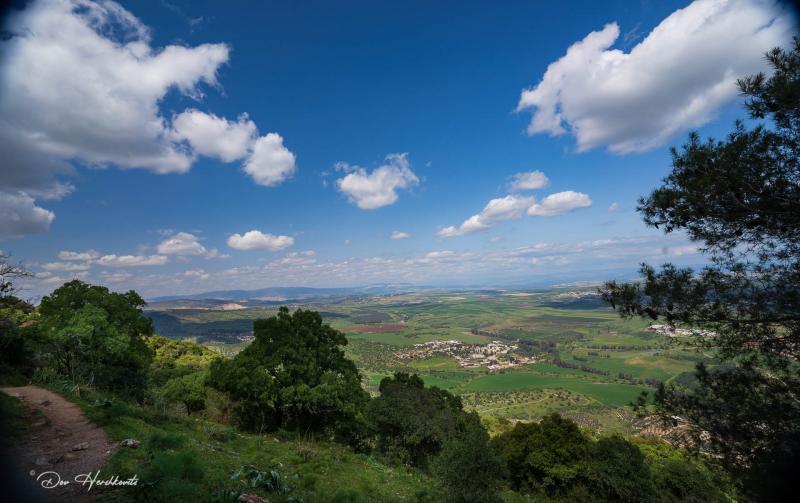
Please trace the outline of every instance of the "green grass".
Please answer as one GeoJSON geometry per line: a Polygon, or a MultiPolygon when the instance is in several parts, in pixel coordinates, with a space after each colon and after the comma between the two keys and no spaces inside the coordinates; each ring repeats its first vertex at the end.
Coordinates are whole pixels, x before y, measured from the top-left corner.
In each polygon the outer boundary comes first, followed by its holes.
{"type": "Polygon", "coordinates": [[[411,366],[421,371],[440,370],[458,370],[461,368],[457,361],[453,358],[444,356],[436,356],[434,357],[412,361],[411,366]]]}
{"type": "MultiPolygon", "coordinates": [[[[144,498],[150,501],[208,501],[211,494],[224,488],[232,489],[231,474],[241,466],[251,465],[262,471],[277,470],[292,489],[291,495],[307,502],[341,501],[341,489],[346,488],[360,496],[356,501],[375,502],[415,501],[417,495],[430,491],[434,484],[428,476],[411,468],[387,466],[374,456],[356,453],[349,448],[320,438],[312,439],[284,432],[260,436],[241,432],[200,418],[163,416],[134,405],[126,405],[103,421],[103,427],[114,442],[131,437],[143,443],[138,449],[118,448],[101,473],[127,478],[135,474],[140,478],[159,475],[166,481],[164,487],[156,486],[159,499],[153,500],[127,488],[105,492],[99,501],[126,502],[144,498]],[[200,478],[174,480],[158,471],[160,464],[181,473],[180,456],[187,458],[202,473],[200,478]]],[[[53,390],[76,402],[92,420],[100,418],[98,403],[101,395],[94,393],[90,396],[76,397],[64,391],[64,387],[54,385],[53,390]]],[[[285,501],[280,495],[255,490],[273,502],[285,501]]],[[[6,396],[0,403],[5,408],[11,399],[6,396]]]]}
{"type": "Polygon", "coordinates": [[[545,376],[522,372],[486,375],[476,378],[459,389],[463,392],[522,390],[527,389],[563,389],[581,394],[591,398],[604,405],[613,406],[623,406],[633,402],[636,398],[645,388],[623,384],[597,382],[558,376],[545,376]]]}
{"type": "Polygon", "coordinates": [[[26,429],[27,425],[23,419],[24,413],[23,407],[19,400],[12,397],[0,391],[0,442],[4,448],[9,446],[5,444],[26,429]]]}

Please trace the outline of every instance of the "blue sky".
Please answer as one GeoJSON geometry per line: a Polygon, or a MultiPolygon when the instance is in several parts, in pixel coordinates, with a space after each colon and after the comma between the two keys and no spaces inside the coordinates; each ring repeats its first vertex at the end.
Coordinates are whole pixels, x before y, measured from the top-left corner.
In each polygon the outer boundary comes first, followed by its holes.
{"type": "Polygon", "coordinates": [[[119,289],[134,288],[148,296],[273,285],[344,286],[383,282],[430,284],[524,284],[546,275],[604,279],[604,271],[634,271],[639,261],[701,263],[694,246],[680,236],[664,236],[644,226],[635,210],[636,199],[656,186],[670,168],[669,145],[680,144],[690,129],[720,137],[742,113],[734,79],[763,68],[762,52],[788,40],[793,29],[787,13],[768,1],[704,2],[440,2],[127,2],[98,5],[55,0],[30,3],[6,25],[13,36],[2,42],[3,92],[0,96],[0,143],[11,160],[0,169],[0,249],[24,260],[40,277],[25,287],[29,295],[40,295],[73,276],[119,289]],[[527,173],[534,189],[520,188],[513,176],[527,173]]]}

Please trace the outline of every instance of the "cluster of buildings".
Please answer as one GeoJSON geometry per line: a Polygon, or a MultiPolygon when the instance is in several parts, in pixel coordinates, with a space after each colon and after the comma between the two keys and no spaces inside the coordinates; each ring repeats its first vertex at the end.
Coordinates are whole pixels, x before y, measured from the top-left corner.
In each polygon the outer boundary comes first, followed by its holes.
{"type": "Polygon", "coordinates": [[[713,337],[717,335],[715,332],[707,330],[677,328],[673,326],[662,324],[652,324],[647,329],[648,331],[657,333],[657,334],[669,337],[688,336],[713,337]]]}
{"type": "Polygon", "coordinates": [[[462,368],[475,368],[484,367],[491,371],[502,370],[537,361],[535,357],[518,356],[512,352],[518,349],[517,345],[504,343],[500,341],[493,341],[484,345],[473,345],[454,340],[433,341],[417,344],[406,350],[395,354],[399,359],[422,359],[437,355],[449,356],[455,359],[462,368]]]}
{"type": "Polygon", "coordinates": [[[579,290],[581,291],[569,291],[556,294],[553,298],[564,299],[579,299],[593,297],[599,297],[599,294],[597,292],[593,291],[579,290]]]}
{"type": "Polygon", "coordinates": [[[250,334],[244,334],[236,336],[237,337],[235,338],[241,342],[251,342],[255,340],[255,335],[254,337],[253,332],[248,333],[250,334]]]}

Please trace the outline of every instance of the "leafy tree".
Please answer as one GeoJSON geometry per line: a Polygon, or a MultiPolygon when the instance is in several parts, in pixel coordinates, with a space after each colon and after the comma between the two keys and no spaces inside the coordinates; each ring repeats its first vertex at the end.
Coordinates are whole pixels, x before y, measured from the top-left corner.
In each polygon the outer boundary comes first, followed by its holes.
{"type": "Polygon", "coordinates": [[[0,374],[11,375],[18,373],[28,376],[33,369],[33,352],[30,344],[35,338],[36,334],[35,319],[35,311],[32,305],[13,296],[0,297],[0,374]]]}
{"type": "Polygon", "coordinates": [[[88,383],[137,399],[142,399],[146,386],[148,365],[152,356],[144,341],[145,336],[152,335],[153,329],[149,319],[142,314],[143,300],[136,292],[118,293],[111,292],[105,287],[89,285],[75,279],[58,288],[49,296],[44,297],[39,307],[41,330],[49,345],[47,357],[57,371],[78,383],[88,383]]]}
{"type": "Polygon", "coordinates": [[[590,465],[588,471],[588,476],[592,493],[602,499],[608,501],[627,502],[636,503],[651,500],[655,491],[650,470],[640,449],[629,441],[619,436],[603,437],[590,447],[590,465]]]}
{"type": "Polygon", "coordinates": [[[366,416],[378,439],[378,449],[399,461],[420,467],[426,467],[430,458],[439,453],[447,440],[456,436],[459,422],[464,414],[460,398],[436,387],[425,388],[424,383],[416,374],[395,373],[393,377],[384,377],[379,386],[380,396],[372,400],[367,407],[366,416]]]}
{"type": "Polygon", "coordinates": [[[634,438],[636,444],[644,455],[651,472],[654,486],[653,500],[660,503],[720,503],[738,500],[733,485],[711,461],[703,456],[697,456],[657,439],[649,438],[634,438]]]}
{"type": "Polygon", "coordinates": [[[489,447],[489,436],[481,424],[479,416],[473,412],[462,417],[460,426],[455,436],[444,443],[441,453],[434,460],[433,471],[438,479],[443,501],[457,503],[465,502],[484,503],[501,501],[497,493],[503,476],[502,461],[489,447]]]}
{"type": "Polygon", "coordinates": [[[503,460],[507,468],[512,487],[518,490],[533,493],[542,492],[552,496],[565,494],[582,481],[583,475],[587,470],[590,447],[590,440],[580,430],[576,423],[555,413],[543,418],[540,423],[519,423],[509,432],[493,438],[491,443],[492,447],[503,460]]]}
{"type": "Polygon", "coordinates": [[[206,392],[206,388],[205,384],[207,376],[207,371],[200,371],[169,379],[159,391],[163,398],[170,402],[177,402],[184,405],[188,414],[190,414],[201,411],[205,408],[206,392]]]}
{"type": "Polygon", "coordinates": [[[369,397],[360,384],[361,377],[354,363],[345,357],[342,347],[348,343],[344,334],[323,323],[319,312],[298,310],[290,314],[287,308],[282,307],[276,316],[254,321],[255,341],[231,360],[216,360],[210,365],[209,383],[214,387],[229,394],[237,404],[236,412],[240,423],[247,428],[258,431],[282,427],[310,431],[328,430],[355,434],[362,419],[363,409],[369,397]]]}
{"type": "Polygon", "coordinates": [[[33,368],[33,356],[30,346],[27,342],[34,336],[34,330],[35,310],[31,304],[18,298],[14,295],[17,291],[15,281],[32,275],[20,264],[11,264],[9,255],[0,252],[0,375],[9,376],[23,374],[28,375],[33,368]]]}
{"type": "Polygon", "coordinates": [[[671,386],[661,389],[656,397],[659,410],[664,415],[676,414],[690,420],[698,442],[722,457],[728,466],[744,476],[754,497],[772,501],[794,491],[792,474],[800,459],[800,311],[800,40],[796,38],[791,50],[774,49],[766,55],[774,73],[768,76],[762,73],[738,81],[752,120],[769,122],[749,129],[740,121],[724,141],[702,141],[694,133],[680,151],[673,149],[673,169],[662,186],[640,200],[639,209],[648,225],[670,232],[684,231],[692,239],[700,242],[711,263],[699,271],[666,264],[660,271],[643,264],[641,283],[606,283],[604,298],[624,316],[640,316],[712,330],[716,335],[699,339],[700,345],[713,349],[730,364],[711,369],[699,366],[695,388],[687,390],[671,386]]]}
{"type": "Polygon", "coordinates": [[[146,338],[146,345],[153,351],[154,355],[150,370],[150,385],[157,387],[162,386],[169,380],[208,369],[212,361],[222,358],[222,355],[206,347],[191,341],[175,340],[156,335],[146,338]]]}

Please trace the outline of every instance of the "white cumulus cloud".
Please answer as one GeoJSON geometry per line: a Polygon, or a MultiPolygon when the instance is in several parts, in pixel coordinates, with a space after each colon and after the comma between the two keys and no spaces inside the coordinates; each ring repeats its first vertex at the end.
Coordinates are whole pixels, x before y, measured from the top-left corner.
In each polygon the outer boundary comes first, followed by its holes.
{"type": "Polygon", "coordinates": [[[65,261],[86,261],[96,259],[101,255],[97,251],[93,250],[87,250],[83,252],[65,251],[60,251],[58,254],[58,259],[65,261]]]}
{"type": "Polygon", "coordinates": [[[534,190],[544,188],[549,184],[549,180],[542,171],[537,171],[518,173],[514,175],[510,187],[512,191],[525,190],[534,190]]]}
{"type": "MultiPolygon", "coordinates": [[[[235,123],[191,108],[170,118],[160,111],[163,100],[171,90],[199,101],[203,96],[203,86],[218,86],[217,70],[229,60],[230,48],[223,43],[153,46],[148,27],[127,10],[113,1],[69,0],[37,0],[8,18],[0,45],[0,148],[6,160],[0,164],[0,234],[9,237],[47,231],[55,214],[36,205],[34,201],[63,198],[75,189],[66,179],[74,175],[78,165],[145,169],[159,174],[189,172],[198,155],[210,155],[226,161],[259,157],[258,140],[255,136],[255,126],[244,114],[235,123]]],[[[250,174],[258,183],[264,178],[250,174]]]]}
{"type": "Polygon", "coordinates": [[[249,120],[246,114],[241,115],[236,122],[228,121],[227,119],[193,109],[189,109],[173,117],[172,124],[174,137],[179,140],[183,139],[187,140],[196,153],[211,157],[216,157],[225,162],[230,162],[242,159],[248,154],[257,133],[257,128],[253,121],[249,120]]]}
{"type": "Polygon", "coordinates": [[[549,65],[541,80],[535,87],[523,91],[517,109],[533,112],[528,134],[547,133],[556,136],[568,133],[575,135],[579,152],[602,146],[618,153],[644,151],[661,145],[674,135],[688,128],[698,127],[712,119],[719,107],[737,96],[736,79],[765,69],[764,53],[774,47],[787,45],[793,32],[792,17],[773,0],[697,0],[687,7],[673,12],[628,52],[613,47],[620,34],[620,27],[613,22],[572,45],[563,57],[549,65]]]}
{"type": "Polygon", "coordinates": [[[396,240],[405,239],[410,237],[411,236],[407,233],[402,231],[393,231],[391,235],[391,239],[396,240]]]}
{"type": "Polygon", "coordinates": [[[90,269],[91,264],[87,262],[50,262],[42,265],[42,268],[48,271],[82,271],[90,269]]]}
{"type": "Polygon", "coordinates": [[[208,259],[215,258],[227,258],[227,255],[220,254],[216,248],[210,250],[200,243],[200,238],[193,234],[185,232],[178,232],[158,244],[157,249],[158,253],[164,255],[195,256],[202,256],[208,259]]]}
{"type": "Polygon", "coordinates": [[[294,245],[294,238],[289,236],[279,235],[275,235],[255,230],[251,230],[242,235],[237,233],[230,236],[227,241],[228,246],[234,249],[244,251],[259,250],[278,251],[294,245]]]}
{"type": "Polygon", "coordinates": [[[452,237],[487,230],[495,223],[498,222],[520,218],[524,213],[534,202],[533,197],[526,197],[511,195],[490,200],[480,213],[472,216],[466,220],[459,226],[451,226],[443,228],[438,231],[437,235],[441,237],[452,237]]]}
{"type": "Polygon", "coordinates": [[[343,163],[337,163],[335,167],[339,171],[345,171],[349,173],[336,181],[337,187],[352,202],[362,209],[375,209],[395,203],[398,199],[397,191],[401,189],[407,189],[419,183],[419,179],[412,170],[406,153],[386,155],[384,164],[370,172],[364,168],[343,163]]]}
{"type": "Polygon", "coordinates": [[[128,267],[151,266],[158,266],[166,264],[168,260],[168,257],[163,255],[119,255],[112,254],[99,257],[95,263],[102,266],[115,267],[128,267]]]}
{"type": "Polygon", "coordinates": [[[592,202],[590,197],[586,194],[573,191],[565,191],[557,193],[551,194],[542,199],[540,203],[535,203],[529,207],[527,211],[528,215],[535,216],[549,217],[564,214],[573,211],[577,209],[591,206],[592,202]]]}
{"type": "Polygon", "coordinates": [[[270,133],[257,139],[253,145],[251,154],[244,166],[244,170],[257,184],[267,186],[274,186],[291,177],[295,171],[295,155],[283,145],[283,139],[278,133],[270,133]]]}
{"type": "MultiPolygon", "coordinates": [[[[14,238],[48,231],[50,226],[56,216],[52,211],[36,206],[35,201],[31,196],[23,192],[5,192],[0,189],[0,238],[14,238]]],[[[10,164],[4,161],[0,166],[10,164]]]]}

